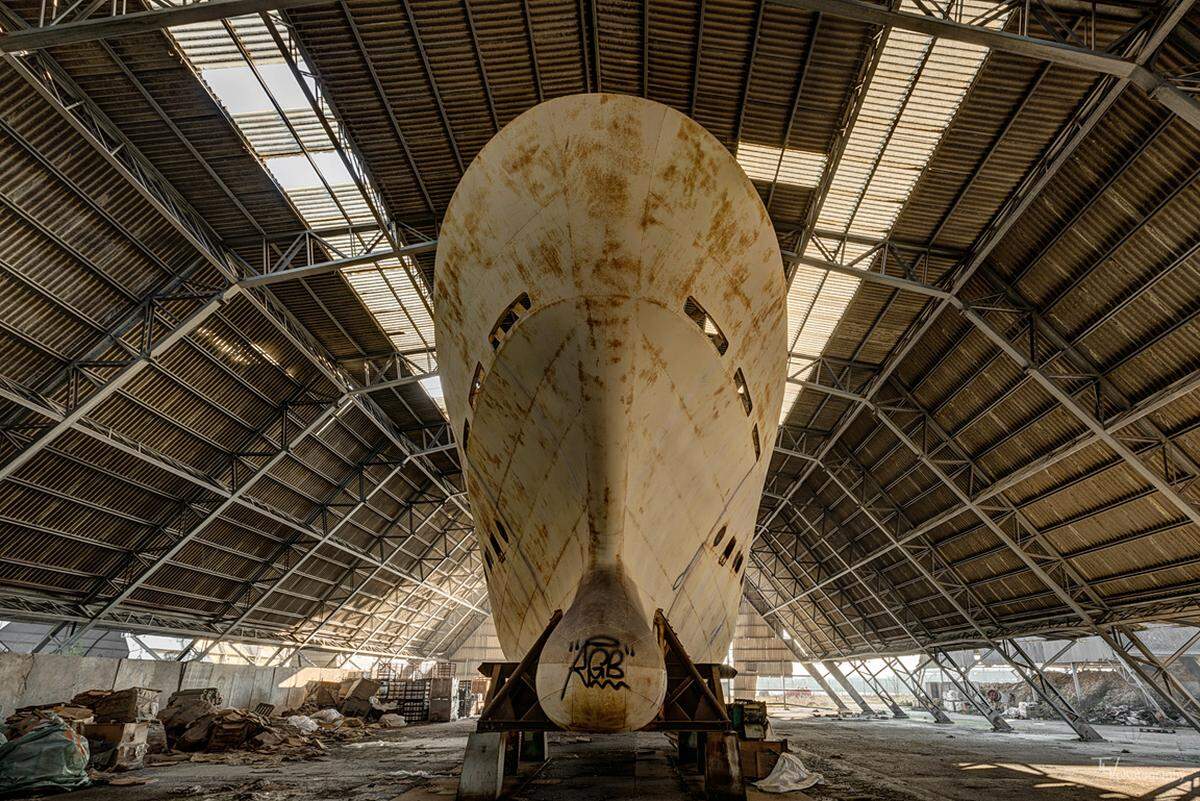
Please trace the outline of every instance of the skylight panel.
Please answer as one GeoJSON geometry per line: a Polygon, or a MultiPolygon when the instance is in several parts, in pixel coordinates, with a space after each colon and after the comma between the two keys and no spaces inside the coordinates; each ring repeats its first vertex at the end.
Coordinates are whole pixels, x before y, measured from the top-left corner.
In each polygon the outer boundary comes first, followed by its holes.
{"type": "MultiPolygon", "coordinates": [[[[365,173],[349,148],[338,149],[338,143],[331,139],[261,18],[249,16],[228,20],[238,40],[234,40],[220,21],[176,27],[169,31],[217,100],[221,103],[307,225],[315,229],[346,229],[354,232],[323,237],[334,258],[357,255],[382,246],[371,201],[364,195],[365,173]],[[240,51],[245,48],[250,61],[240,51]]],[[[391,258],[346,269],[343,274],[400,353],[419,369],[435,370],[434,330],[430,302],[414,261],[391,258]]],[[[308,89],[315,96],[336,137],[342,136],[335,119],[300,56],[293,53],[308,89]]],[[[438,382],[421,384],[445,413],[438,382]]],[[[289,31],[276,16],[276,29],[287,45],[289,31]]],[[[365,187],[378,206],[378,194],[374,187],[365,187]]]]}
{"type": "Polygon", "coordinates": [[[735,155],[739,164],[750,178],[758,181],[811,188],[817,186],[820,181],[826,161],[826,154],[792,149],[785,149],[746,142],[738,142],[735,155]]]}
{"type": "MultiPolygon", "coordinates": [[[[301,154],[302,150],[289,130],[280,126],[278,115],[271,111],[251,112],[233,115],[236,124],[249,142],[254,152],[265,158],[276,156],[301,154]]],[[[330,142],[315,113],[308,107],[296,110],[289,110],[288,115],[306,150],[316,153],[329,148],[330,142]]]]}
{"type": "Polygon", "coordinates": [[[286,63],[255,64],[259,75],[270,91],[269,96],[251,69],[244,62],[238,66],[202,69],[201,77],[229,112],[234,115],[256,112],[274,111],[273,98],[283,108],[289,111],[309,108],[308,101],[286,63]]]}
{"type": "MultiPolygon", "coordinates": [[[[928,37],[912,32],[893,29],[889,31],[877,66],[817,217],[816,228],[831,235],[811,238],[804,254],[848,265],[871,250],[872,245],[846,240],[847,235],[876,241],[887,237],[988,53],[985,47],[928,37]]],[[[821,353],[858,288],[858,278],[799,265],[789,292],[789,379],[805,379],[810,371],[815,356],[821,353]]],[[[963,18],[988,18],[987,27],[1002,29],[1009,13],[992,2],[965,0],[957,9],[963,18]]],[[[785,389],[781,420],[788,416],[802,388],[790,382],[785,389]]],[[[903,0],[900,10],[921,13],[914,0],[903,0]]]]}
{"type": "MultiPolygon", "coordinates": [[[[229,38],[221,21],[210,21],[173,27],[169,29],[170,35],[178,42],[192,64],[198,70],[245,66],[245,62],[235,43],[229,38]]],[[[244,16],[228,19],[242,43],[257,65],[283,63],[283,59],[268,31],[257,16],[244,16]]]]}

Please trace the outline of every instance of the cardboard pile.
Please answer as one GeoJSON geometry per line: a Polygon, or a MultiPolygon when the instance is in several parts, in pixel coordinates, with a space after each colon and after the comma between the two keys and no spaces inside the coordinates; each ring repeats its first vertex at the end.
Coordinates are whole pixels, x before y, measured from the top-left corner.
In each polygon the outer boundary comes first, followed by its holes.
{"type": "Polygon", "coordinates": [[[97,699],[91,707],[95,713],[96,720],[100,723],[124,723],[154,720],[158,712],[158,702],[159,690],[139,687],[133,687],[110,693],[104,697],[97,699]]]}
{"type": "Polygon", "coordinates": [[[96,723],[85,725],[83,734],[87,738],[91,755],[90,766],[98,770],[129,770],[143,767],[148,748],[147,738],[150,724],[145,721],[122,723],[96,723]]]}
{"type": "Polygon", "coordinates": [[[22,736],[45,722],[49,712],[57,715],[62,721],[87,740],[90,757],[89,766],[98,770],[124,770],[142,767],[149,748],[148,734],[157,712],[159,690],[137,687],[117,691],[90,690],[76,694],[69,702],[22,708],[7,719],[6,737],[10,740],[22,736]]]}
{"type": "Polygon", "coordinates": [[[284,714],[312,715],[330,709],[336,710],[347,717],[364,719],[376,717],[386,711],[371,702],[380,687],[380,682],[365,678],[357,678],[336,682],[310,681],[306,686],[305,700],[300,707],[284,714]]]}
{"type": "Polygon", "coordinates": [[[158,710],[159,690],[141,687],[132,687],[112,692],[92,690],[77,694],[71,703],[86,704],[94,713],[95,719],[82,726],[82,734],[87,738],[91,755],[90,766],[99,770],[128,770],[142,767],[150,750],[149,733],[158,710]]]}
{"type": "Polygon", "coordinates": [[[339,689],[340,702],[339,709],[344,716],[366,718],[372,709],[370,699],[375,695],[380,686],[379,682],[363,678],[344,680],[339,689]]]}
{"type": "Polygon", "coordinates": [[[220,696],[213,691],[176,693],[169,704],[159,715],[170,746],[179,751],[218,753],[251,750],[273,753],[281,752],[306,756],[324,750],[320,743],[285,721],[268,718],[250,711],[232,708],[218,708],[210,699],[220,700],[220,696]]]}
{"type": "Polygon", "coordinates": [[[168,700],[168,706],[179,704],[195,700],[201,700],[217,707],[223,706],[224,702],[219,690],[214,687],[183,689],[172,694],[168,700]]]}
{"type": "Polygon", "coordinates": [[[10,740],[25,734],[48,720],[50,712],[55,714],[76,731],[81,733],[83,725],[93,722],[94,716],[92,710],[86,707],[60,703],[25,707],[18,709],[5,720],[6,736],[10,740]]]}
{"type": "Polygon", "coordinates": [[[217,708],[214,704],[200,696],[186,696],[181,698],[179,692],[172,696],[169,704],[159,713],[158,718],[164,728],[168,744],[175,744],[197,720],[211,715],[216,712],[217,708]]]}

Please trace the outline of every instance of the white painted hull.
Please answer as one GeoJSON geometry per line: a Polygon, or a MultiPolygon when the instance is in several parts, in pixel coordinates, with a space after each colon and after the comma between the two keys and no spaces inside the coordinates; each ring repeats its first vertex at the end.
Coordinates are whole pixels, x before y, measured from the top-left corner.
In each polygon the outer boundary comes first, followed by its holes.
{"type": "Polygon", "coordinates": [[[439,363],[447,406],[461,447],[498,636],[508,658],[519,659],[539,635],[556,608],[567,612],[542,654],[537,686],[548,715],[566,727],[598,731],[638,729],[657,711],[665,678],[650,622],[655,609],[662,608],[694,661],[724,661],[736,619],[748,550],[779,413],[785,360],[785,289],[777,241],[755,190],[729,153],[701,127],[666,107],[636,98],[581,94],[548,102],[514,120],[484,148],[460,183],[440,231],[435,298],[439,363]],[[696,322],[706,314],[724,336],[721,348],[696,322]]]}

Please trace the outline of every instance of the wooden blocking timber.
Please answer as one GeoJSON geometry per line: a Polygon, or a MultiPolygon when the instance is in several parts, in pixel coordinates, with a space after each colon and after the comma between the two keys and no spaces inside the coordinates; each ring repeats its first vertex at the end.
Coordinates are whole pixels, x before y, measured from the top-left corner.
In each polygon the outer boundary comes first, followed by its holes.
{"type": "Polygon", "coordinates": [[[705,740],[705,796],[708,801],[746,801],[746,792],[741,770],[741,763],[738,737],[732,733],[709,732],[705,740]]]}
{"type": "Polygon", "coordinates": [[[499,798],[503,785],[507,732],[477,732],[469,734],[466,748],[457,796],[457,801],[494,801],[499,798]]]}
{"type": "Polygon", "coordinates": [[[744,781],[756,781],[767,777],[774,768],[781,754],[788,751],[788,740],[739,740],[742,773],[744,781]]]}
{"type": "Polygon", "coordinates": [[[511,730],[504,733],[506,734],[504,745],[505,750],[504,769],[505,774],[511,776],[516,774],[519,768],[521,745],[523,737],[523,732],[516,730],[511,730]]]}

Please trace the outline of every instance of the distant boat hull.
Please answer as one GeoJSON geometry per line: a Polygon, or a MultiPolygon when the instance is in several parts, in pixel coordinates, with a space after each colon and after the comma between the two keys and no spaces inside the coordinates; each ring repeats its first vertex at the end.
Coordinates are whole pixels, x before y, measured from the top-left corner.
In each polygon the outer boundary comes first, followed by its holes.
{"type": "Polygon", "coordinates": [[[726,149],[697,124],[663,106],[629,96],[579,95],[546,102],[518,118],[486,145],[460,183],[440,231],[435,301],[439,364],[448,410],[460,443],[497,631],[506,655],[516,660],[535,642],[555,609],[565,613],[542,652],[536,681],[546,714],[566,729],[625,732],[643,727],[660,708],[666,677],[651,620],[661,607],[694,661],[724,661],[733,632],[757,509],[779,414],[785,359],[785,290],[777,240],[757,193],[726,149]]]}

